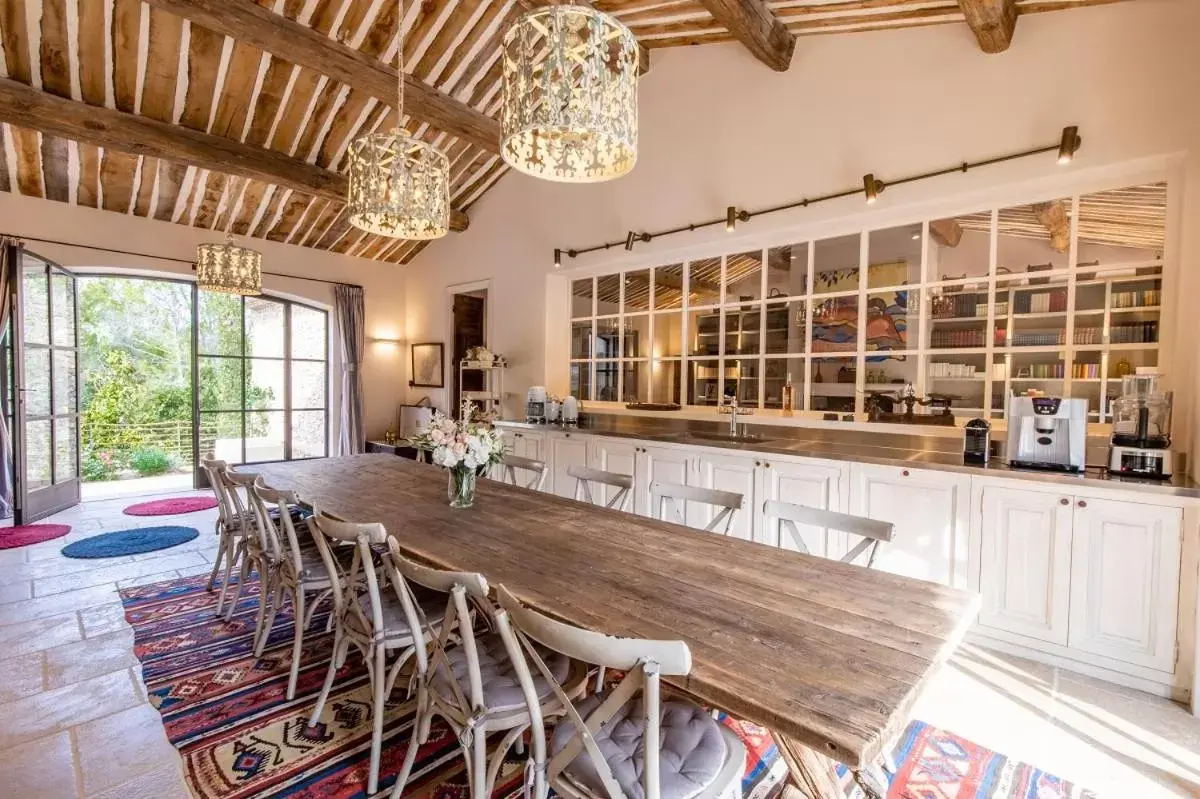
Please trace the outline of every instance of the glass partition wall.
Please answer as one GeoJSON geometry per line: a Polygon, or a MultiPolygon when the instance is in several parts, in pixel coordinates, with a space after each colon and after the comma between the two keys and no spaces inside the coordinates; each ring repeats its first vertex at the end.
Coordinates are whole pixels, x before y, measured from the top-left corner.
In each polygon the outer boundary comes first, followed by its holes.
{"type": "Polygon", "coordinates": [[[956,415],[1004,418],[1009,396],[1037,389],[1051,395],[1087,397],[1091,421],[1108,421],[1108,402],[1120,393],[1121,376],[1159,363],[1167,184],[1161,182],[1033,202],[807,242],[798,242],[572,281],[570,393],[585,400],[714,406],[735,398],[743,406],[780,410],[784,384],[791,378],[797,411],[860,413],[870,392],[894,394],[910,382],[919,394],[949,397],[956,415]]]}

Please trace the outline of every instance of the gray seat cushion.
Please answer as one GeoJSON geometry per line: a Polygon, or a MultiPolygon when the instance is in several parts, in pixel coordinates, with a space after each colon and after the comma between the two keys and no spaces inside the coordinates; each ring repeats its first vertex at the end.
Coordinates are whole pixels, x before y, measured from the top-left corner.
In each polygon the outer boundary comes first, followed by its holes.
{"type": "MultiPolygon", "coordinates": [[[[525,701],[512,661],[509,657],[502,638],[498,633],[489,633],[476,638],[476,645],[480,668],[484,704],[488,712],[501,712],[526,708],[525,701]]],[[[447,649],[446,656],[450,669],[456,679],[465,698],[470,699],[467,655],[461,645],[447,649]]],[[[570,671],[570,660],[567,656],[538,647],[538,651],[556,681],[561,684],[566,680],[570,671]]],[[[456,695],[443,665],[433,677],[434,689],[448,700],[455,701],[456,695]]],[[[534,665],[530,663],[534,686],[540,701],[549,698],[554,690],[534,665]]]]}
{"type": "MultiPolygon", "coordinates": [[[[713,783],[720,773],[726,757],[726,745],[718,722],[697,704],[682,699],[671,699],[661,703],[660,799],[689,799],[713,783]]],[[[621,789],[629,799],[644,799],[643,780],[645,754],[643,700],[638,695],[620,708],[594,737],[621,789]]],[[[564,769],[564,775],[599,796],[607,795],[590,755],[584,750],[564,769]]],[[[555,727],[551,741],[551,756],[563,750],[574,734],[575,726],[567,717],[555,727]]],[[[584,720],[603,702],[603,696],[591,695],[575,706],[584,720]]]]}
{"type": "MultiPolygon", "coordinates": [[[[414,639],[405,615],[403,605],[391,586],[381,586],[380,593],[385,647],[392,648],[410,645],[414,639]]],[[[439,629],[449,596],[421,587],[414,586],[414,592],[419,606],[425,614],[426,620],[435,629],[439,629]]],[[[369,595],[363,594],[358,598],[363,615],[369,621],[373,618],[369,595]]],[[[357,625],[359,620],[352,614],[347,615],[348,623],[357,625]]],[[[365,630],[361,630],[365,635],[370,633],[365,630]]]]}

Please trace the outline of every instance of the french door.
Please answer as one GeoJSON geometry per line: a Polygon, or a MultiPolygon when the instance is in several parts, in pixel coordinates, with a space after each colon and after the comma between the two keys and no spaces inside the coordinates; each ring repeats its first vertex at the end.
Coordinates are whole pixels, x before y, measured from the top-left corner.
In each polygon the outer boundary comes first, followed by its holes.
{"type": "Polygon", "coordinates": [[[58,265],[23,251],[19,272],[11,282],[14,315],[12,320],[14,408],[12,431],[14,450],[14,523],[31,523],[80,502],[78,443],[79,411],[76,276],[58,265]]]}

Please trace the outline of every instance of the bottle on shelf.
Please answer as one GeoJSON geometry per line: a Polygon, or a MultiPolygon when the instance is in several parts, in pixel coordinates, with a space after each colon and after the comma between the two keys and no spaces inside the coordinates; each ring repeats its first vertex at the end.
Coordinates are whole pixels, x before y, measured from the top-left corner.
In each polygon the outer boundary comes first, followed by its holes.
{"type": "Polygon", "coordinates": [[[790,418],[793,414],[793,389],[790,371],[787,375],[786,381],[782,389],[782,416],[790,418]]]}

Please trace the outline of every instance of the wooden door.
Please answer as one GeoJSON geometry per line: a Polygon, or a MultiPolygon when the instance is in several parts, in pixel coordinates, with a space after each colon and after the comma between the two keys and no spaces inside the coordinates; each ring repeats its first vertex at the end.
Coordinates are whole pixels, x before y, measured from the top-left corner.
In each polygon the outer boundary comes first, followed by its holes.
{"type": "Polygon", "coordinates": [[[982,625],[1065,646],[1067,642],[1071,576],[1072,496],[989,486],[983,489],[982,504],[980,592],[983,600],[978,622],[982,625]]]}
{"type": "Polygon", "coordinates": [[[635,512],[645,516],[657,517],[657,508],[652,507],[649,488],[652,482],[666,482],[686,485],[694,483],[695,477],[691,469],[694,458],[687,450],[649,445],[640,447],[636,471],[635,494],[635,512]]]}
{"type": "MultiPolygon", "coordinates": [[[[764,502],[774,500],[825,510],[844,511],[842,483],[844,467],[811,462],[792,462],[766,459],[758,472],[758,483],[755,490],[754,507],[756,541],[794,551],[799,550],[789,532],[781,531],[777,520],[765,518],[762,512],[764,502]]],[[[838,559],[847,551],[846,536],[843,532],[804,525],[796,525],[809,554],[838,559]]]]}
{"type": "MultiPolygon", "coordinates": [[[[606,471],[634,477],[635,493],[638,481],[637,458],[641,446],[639,442],[598,436],[591,439],[590,451],[591,467],[606,471]]],[[[593,498],[599,504],[607,504],[612,498],[617,490],[606,486],[595,486],[593,490],[593,498]]],[[[635,504],[630,503],[628,507],[632,510],[635,504]]]]}
{"type": "MultiPolygon", "coordinates": [[[[754,539],[753,528],[755,497],[755,485],[758,460],[748,456],[734,456],[705,452],[697,458],[698,470],[696,486],[741,494],[743,498],[742,508],[736,511],[728,535],[749,541],[754,539]]],[[[722,509],[701,503],[688,502],[685,517],[689,525],[703,530],[722,509]]]]}
{"type": "Polygon", "coordinates": [[[1181,546],[1182,513],[1180,509],[1109,500],[1079,498],[1075,499],[1069,644],[1071,648],[1166,672],[1174,672],[1181,546]]]}
{"type": "Polygon", "coordinates": [[[588,437],[577,433],[563,432],[548,434],[547,439],[548,449],[547,462],[550,469],[550,475],[545,487],[549,492],[565,498],[574,498],[577,480],[568,473],[571,466],[586,468],[589,462],[588,437]]]}
{"type": "Polygon", "coordinates": [[[460,374],[459,365],[469,348],[486,345],[485,321],[486,297],[471,294],[454,294],[452,312],[453,324],[453,343],[450,370],[452,386],[451,407],[447,410],[451,416],[458,418],[462,391],[481,391],[485,389],[486,373],[475,370],[463,372],[461,378],[463,384],[459,386],[460,374]]]}
{"type": "MultiPolygon", "coordinates": [[[[879,547],[874,567],[897,574],[962,587],[966,585],[968,551],[967,541],[970,476],[951,473],[855,463],[851,465],[850,513],[891,522],[895,525],[895,539],[879,547]]],[[[851,535],[848,545],[853,547],[860,539],[851,535]]]]}

